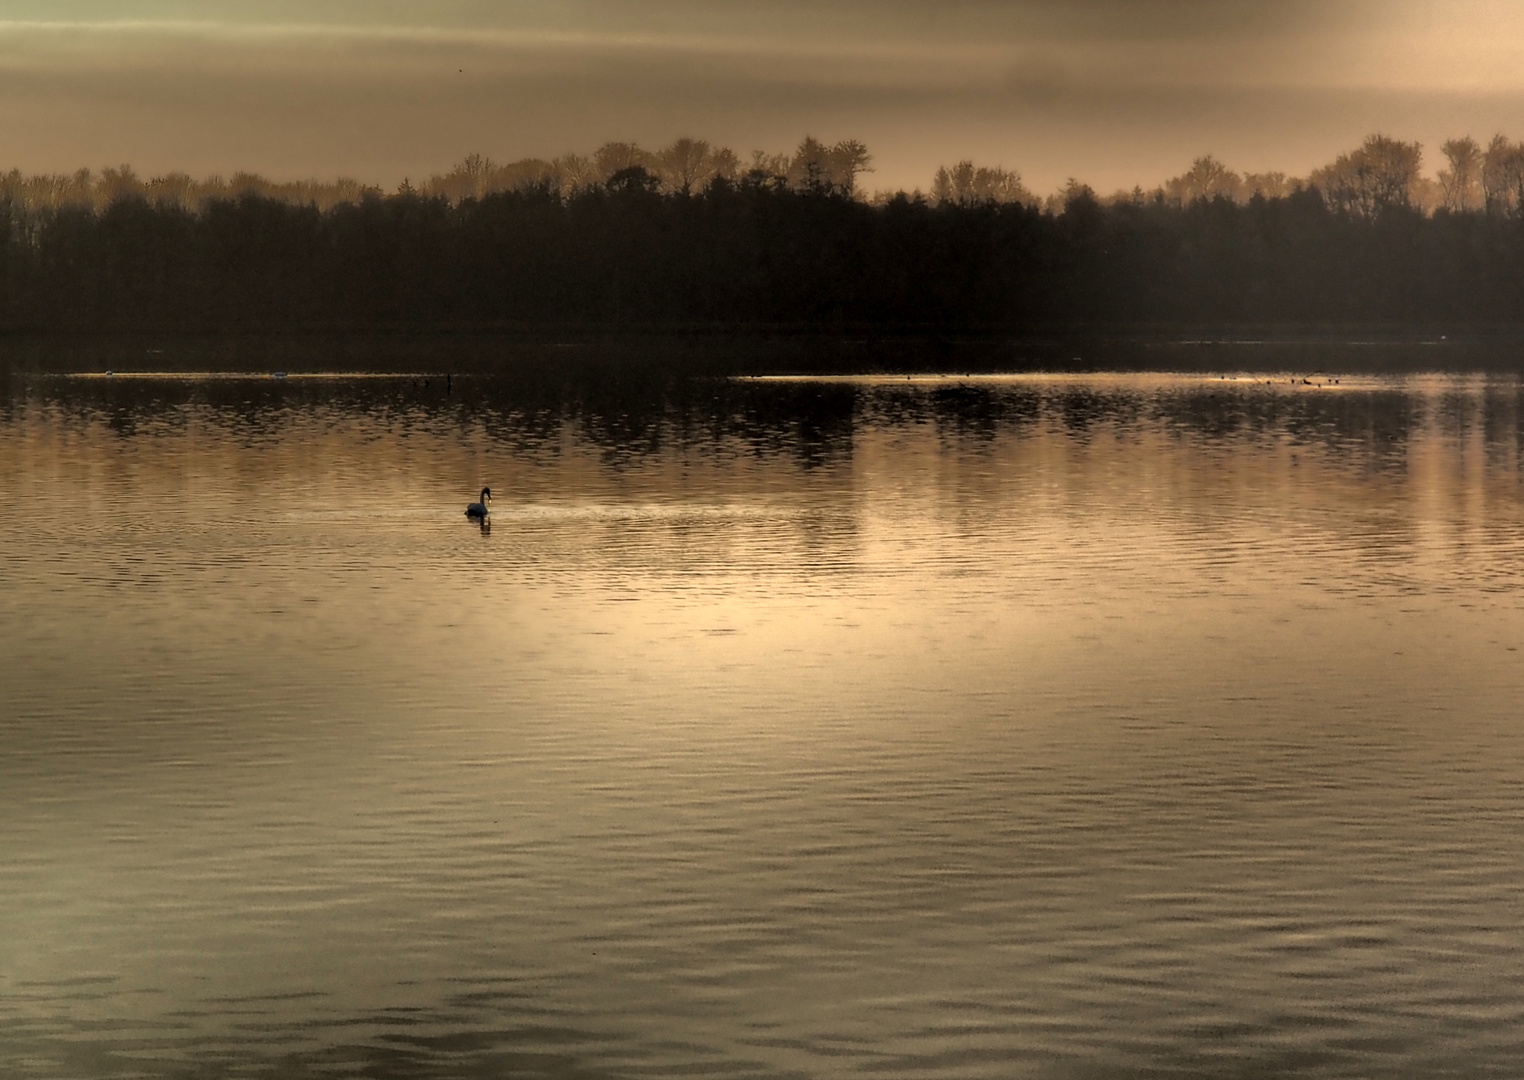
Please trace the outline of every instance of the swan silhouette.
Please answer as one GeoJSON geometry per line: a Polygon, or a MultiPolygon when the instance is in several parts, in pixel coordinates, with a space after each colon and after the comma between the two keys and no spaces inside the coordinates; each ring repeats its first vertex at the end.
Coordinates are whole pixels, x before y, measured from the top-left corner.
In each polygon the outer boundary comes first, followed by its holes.
{"type": "Polygon", "coordinates": [[[470,518],[477,519],[485,519],[490,513],[491,492],[490,488],[485,487],[481,490],[479,502],[470,503],[465,510],[465,515],[470,518]]]}

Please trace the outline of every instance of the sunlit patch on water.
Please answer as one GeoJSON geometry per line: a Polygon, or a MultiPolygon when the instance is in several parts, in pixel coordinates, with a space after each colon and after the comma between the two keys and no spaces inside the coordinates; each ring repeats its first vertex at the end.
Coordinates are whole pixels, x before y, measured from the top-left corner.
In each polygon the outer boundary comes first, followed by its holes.
{"type": "Polygon", "coordinates": [[[16,1077],[748,1076],[987,1077],[1510,1074],[1523,1051],[1524,733],[1524,387],[1509,378],[1340,376],[1335,388],[1314,371],[1227,376],[1087,375],[712,382],[618,397],[596,387],[523,389],[478,379],[449,397],[402,380],[41,379],[12,385],[0,403],[0,1056],[16,1077]],[[487,483],[497,496],[486,537],[461,512],[487,483]]]}
{"type": "MultiPolygon", "coordinates": [[[[792,517],[804,511],[784,506],[742,503],[696,504],[682,502],[633,504],[605,503],[578,503],[563,505],[548,503],[523,504],[510,502],[511,496],[506,495],[492,503],[490,515],[494,520],[545,523],[580,520],[667,521],[696,521],[792,517]]],[[[286,511],[284,516],[293,520],[422,519],[439,522],[452,510],[463,512],[456,505],[438,503],[364,508],[296,509],[286,511]]]]}

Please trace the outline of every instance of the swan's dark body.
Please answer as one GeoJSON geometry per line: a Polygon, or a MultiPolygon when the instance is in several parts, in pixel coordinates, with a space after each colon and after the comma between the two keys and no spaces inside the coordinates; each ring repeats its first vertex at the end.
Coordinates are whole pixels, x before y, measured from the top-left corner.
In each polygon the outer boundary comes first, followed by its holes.
{"type": "Polygon", "coordinates": [[[469,504],[465,511],[465,516],[475,519],[484,519],[489,515],[490,511],[491,492],[490,488],[483,487],[480,494],[480,501],[469,504]]]}

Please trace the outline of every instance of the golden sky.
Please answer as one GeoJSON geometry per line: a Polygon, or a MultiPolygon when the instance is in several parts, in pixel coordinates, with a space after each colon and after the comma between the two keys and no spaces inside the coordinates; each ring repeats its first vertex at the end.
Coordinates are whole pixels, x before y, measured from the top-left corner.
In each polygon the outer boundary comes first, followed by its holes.
{"type": "Polygon", "coordinates": [[[1425,143],[1431,170],[1442,139],[1458,134],[1524,136],[1524,4],[1510,0],[683,0],[0,0],[0,166],[47,172],[131,162],[140,172],[228,173],[244,168],[282,178],[346,175],[387,185],[437,172],[474,150],[501,160],[590,150],[617,138],[655,147],[686,134],[747,150],[789,148],[803,136],[863,139],[876,156],[869,187],[925,187],[937,165],[965,157],[1020,170],[1037,191],[1052,190],[1071,174],[1103,190],[1157,183],[1208,151],[1240,169],[1305,173],[1376,130],[1425,143]]]}

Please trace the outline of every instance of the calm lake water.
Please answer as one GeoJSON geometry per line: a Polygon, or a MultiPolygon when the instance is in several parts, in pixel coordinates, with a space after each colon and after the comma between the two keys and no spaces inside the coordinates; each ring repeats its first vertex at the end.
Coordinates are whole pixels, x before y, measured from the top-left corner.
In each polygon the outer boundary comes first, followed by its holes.
{"type": "Polygon", "coordinates": [[[1518,1075],[1524,1028],[1524,384],[1499,376],[1312,379],[1078,375],[731,383],[568,389],[389,378],[12,378],[0,384],[0,1059],[5,1077],[1180,1077],[1518,1075]],[[497,495],[488,533],[461,515],[484,483],[497,495]]]}

